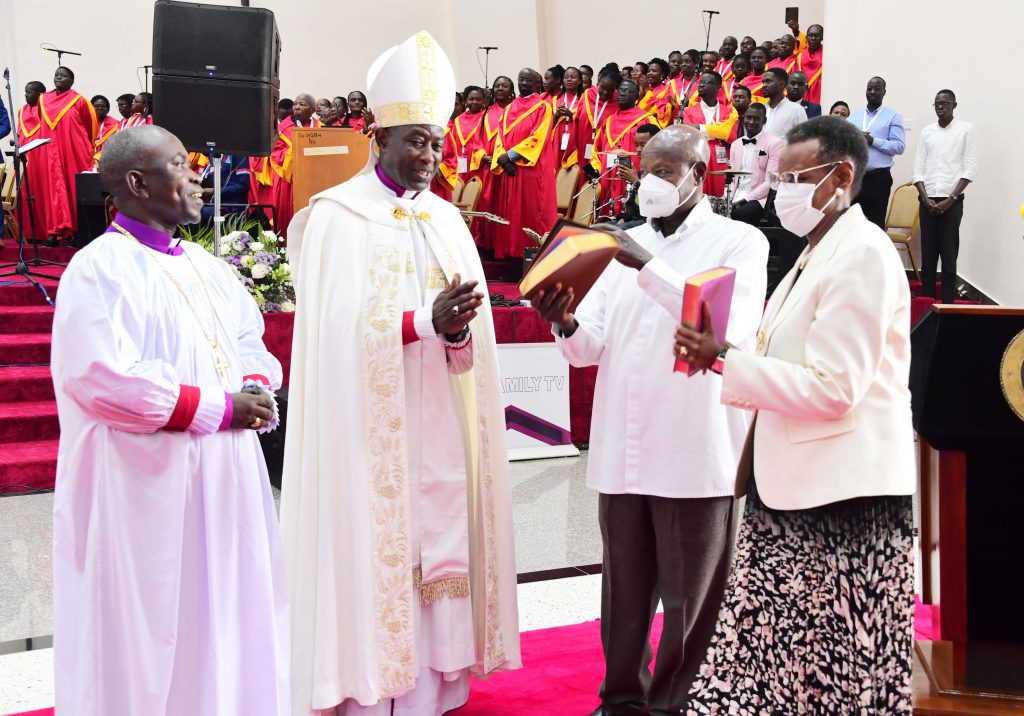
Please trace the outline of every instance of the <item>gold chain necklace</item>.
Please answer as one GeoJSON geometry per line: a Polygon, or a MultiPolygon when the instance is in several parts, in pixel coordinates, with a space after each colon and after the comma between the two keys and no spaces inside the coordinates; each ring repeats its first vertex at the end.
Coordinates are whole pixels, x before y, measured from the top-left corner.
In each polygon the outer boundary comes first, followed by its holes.
{"type": "MultiPolygon", "coordinates": [[[[198,312],[186,292],[173,276],[154,256],[150,257],[180,294],[192,312],[204,337],[210,345],[214,355],[214,365],[220,376],[225,389],[229,390],[227,371],[230,365],[221,355],[217,328],[216,311],[205,280],[186,250],[182,252],[199,281],[210,308],[211,318],[211,331],[204,326],[198,312]]],[[[125,236],[133,240],[142,247],[145,253],[149,255],[151,250],[144,245],[140,240],[121,226],[116,221],[111,223],[112,227],[125,236]]]]}

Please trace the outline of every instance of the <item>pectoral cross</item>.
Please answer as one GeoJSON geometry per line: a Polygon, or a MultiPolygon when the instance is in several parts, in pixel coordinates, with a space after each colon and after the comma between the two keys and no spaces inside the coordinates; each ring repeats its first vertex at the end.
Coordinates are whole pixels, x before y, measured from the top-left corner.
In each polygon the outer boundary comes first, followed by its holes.
{"type": "Polygon", "coordinates": [[[224,387],[227,389],[229,385],[228,381],[227,370],[231,365],[221,356],[218,343],[212,345],[215,361],[214,365],[220,376],[224,387]]]}

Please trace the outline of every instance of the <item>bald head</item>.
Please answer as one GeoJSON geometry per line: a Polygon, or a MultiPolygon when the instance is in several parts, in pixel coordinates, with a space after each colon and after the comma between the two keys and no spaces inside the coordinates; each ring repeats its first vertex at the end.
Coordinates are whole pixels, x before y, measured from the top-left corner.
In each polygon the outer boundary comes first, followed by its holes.
{"type": "Polygon", "coordinates": [[[316,105],[316,101],[314,97],[307,93],[300,93],[294,99],[294,103],[292,109],[292,116],[294,120],[304,125],[309,123],[315,110],[316,105]]]}
{"type": "Polygon", "coordinates": [[[172,235],[179,224],[191,224],[200,221],[203,203],[202,188],[198,176],[190,169],[186,150],[178,138],[161,127],[150,124],[118,131],[105,143],[99,166],[101,184],[114,198],[115,205],[119,211],[136,220],[161,229],[172,235]]]}
{"type": "Polygon", "coordinates": [[[707,163],[710,157],[710,150],[707,141],[700,132],[692,127],[683,125],[675,125],[662,130],[647,143],[644,152],[645,156],[652,153],[688,166],[701,162],[707,163]]]}
{"type": "Polygon", "coordinates": [[[124,194],[127,189],[127,175],[132,171],[149,171],[154,168],[160,149],[170,143],[182,144],[175,136],[161,127],[153,125],[144,125],[118,131],[105,142],[99,165],[99,177],[104,190],[116,198],[124,194]]]}
{"type": "Polygon", "coordinates": [[[543,83],[543,77],[538,71],[532,68],[527,67],[520,70],[517,77],[517,84],[520,96],[526,96],[541,91],[543,83]]]}

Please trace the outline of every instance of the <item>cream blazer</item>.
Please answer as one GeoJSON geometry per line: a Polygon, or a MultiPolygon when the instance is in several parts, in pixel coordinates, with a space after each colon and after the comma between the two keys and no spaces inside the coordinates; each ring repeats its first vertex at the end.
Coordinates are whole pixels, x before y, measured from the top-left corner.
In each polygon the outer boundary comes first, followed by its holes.
{"type": "Polygon", "coordinates": [[[758,411],[741,463],[738,494],[749,473],[749,450],[753,448],[753,471],[761,501],[771,509],[803,509],[861,496],[913,494],[916,482],[909,382],[910,358],[909,287],[901,261],[886,234],[864,217],[861,207],[854,205],[835,224],[811,253],[805,250],[797,264],[808,262],[797,280],[797,267],[786,276],[766,307],[755,353],[730,350],[724,363],[722,402],[726,404],[758,411]]]}

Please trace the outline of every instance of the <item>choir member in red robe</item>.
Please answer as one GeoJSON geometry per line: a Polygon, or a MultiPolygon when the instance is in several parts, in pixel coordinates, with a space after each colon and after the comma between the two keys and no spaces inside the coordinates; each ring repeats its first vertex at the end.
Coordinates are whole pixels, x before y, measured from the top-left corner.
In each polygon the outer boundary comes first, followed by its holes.
{"type": "Polygon", "coordinates": [[[562,85],[564,90],[562,94],[554,104],[554,126],[552,132],[552,140],[558,156],[558,161],[555,166],[556,173],[559,167],[570,166],[578,159],[578,151],[575,145],[577,116],[582,110],[581,104],[583,92],[580,69],[573,67],[569,67],[564,70],[562,85]]]}
{"type": "MultiPolygon", "coordinates": [[[[478,211],[494,213],[493,193],[495,175],[489,170],[493,161],[494,149],[506,110],[515,98],[515,86],[510,77],[499,76],[492,82],[491,95],[493,102],[484,113],[483,126],[483,139],[485,154],[482,158],[482,185],[477,207],[478,211]]],[[[493,242],[493,224],[485,220],[473,219],[470,227],[478,248],[490,255],[493,242]]]]}
{"type": "Polygon", "coordinates": [[[336,112],[334,104],[330,99],[324,98],[317,99],[315,110],[317,119],[319,120],[322,127],[337,127],[341,125],[341,121],[339,116],[336,112]]]}
{"type": "Polygon", "coordinates": [[[75,193],[75,175],[81,172],[92,171],[94,164],[93,158],[97,127],[96,111],[86,98],[73,89],[74,73],[66,67],[58,67],[54,76],[55,89],[45,93],[39,100],[40,126],[39,137],[53,139],[51,143],[33,151],[33,175],[39,169],[31,190],[44,205],[45,218],[46,245],[55,246],[60,238],[68,238],[74,234],[77,224],[75,193]]]}
{"type": "Polygon", "coordinates": [[[585,64],[581,64],[579,68],[581,75],[581,86],[584,91],[590,89],[593,85],[594,69],[589,65],[585,64]]]}
{"type": "Polygon", "coordinates": [[[685,109],[683,116],[683,123],[693,125],[708,139],[710,155],[707,174],[704,183],[704,193],[713,196],[723,196],[725,183],[723,176],[712,176],[710,172],[728,169],[729,146],[728,141],[738,117],[736,110],[727,104],[720,102],[718,97],[721,86],[721,76],[712,71],[701,74],[699,90],[701,102],[685,109]]]}
{"type": "Polygon", "coordinates": [[[293,148],[292,132],[296,128],[320,127],[320,122],[312,117],[316,101],[311,95],[304,93],[297,96],[294,101],[292,116],[284,120],[279,126],[279,135],[270,156],[270,164],[275,174],[273,182],[272,201],[276,211],[277,223],[275,230],[280,236],[286,236],[287,228],[294,213],[292,176],[293,148]]]}
{"type": "Polygon", "coordinates": [[[588,174],[593,177],[604,174],[600,180],[599,203],[603,206],[599,211],[599,216],[616,216],[622,211],[621,200],[627,193],[628,186],[614,170],[620,162],[619,157],[625,156],[634,169],[639,169],[635,136],[638,127],[653,122],[653,116],[643,109],[637,106],[639,91],[637,84],[631,80],[623,80],[619,85],[616,98],[618,110],[604,121],[599,132],[588,174]]]}
{"type": "Polygon", "coordinates": [[[745,76],[741,82],[742,85],[750,89],[754,101],[766,101],[761,88],[763,83],[763,73],[766,67],[768,60],[768,55],[765,49],[761,47],[757,47],[750,53],[750,72],[745,76]]]}
{"type": "Polygon", "coordinates": [[[446,127],[441,152],[442,157],[437,170],[430,184],[430,191],[436,195],[448,201],[452,201],[453,191],[459,179],[458,154],[454,137],[454,125],[456,118],[466,110],[462,93],[456,92],[454,96],[454,102],[452,114],[446,127]]]}
{"type": "MultiPolygon", "coordinates": [[[[44,205],[35,189],[35,184],[41,180],[39,172],[35,170],[35,163],[41,160],[34,159],[41,148],[24,156],[26,181],[22,186],[22,192],[19,198],[21,206],[19,220],[23,225],[25,238],[41,241],[45,238],[46,218],[44,205]]],[[[37,81],[30,81],[25,88],[25,103],[18,112],[18,145],[21,146],[39,136],[41,120],[39,114],[39,99],[46,90],[45,85],[37,81]]]]}
{"type": "Polygon", "coordinates": [[[522,230],[526,227],[543,236],[551,229],[557,217],[554,170],[552,164],[557,158],[555,152],[545,151],[552,126],[552,106],[538,93],[542,86],[542,76],[535,70],[525,67],[518,75],[519,96],[507,108],[496,137],[492,164],[493,212],[509,220],[509,226],[493,224],[493,251],[496,258],[522,258],[525,247],[534,246],[534,241],[522,230]]]}
{"type": "Polygon", "coordinates": [[[97,134],[95,144],[94,161],[98,164],[104,143],[118,130],[119,121],[109,115],[110,107],[109,99],[102,95],[95,95],[90,101],[96,113],[97,119],[97,134]]]}
{"type": "Polygon", "coordinates": [[[116,102],[119,115],[120,113],[119,125],[119,129],[122,128],[120,125],[125,120],[129,119],[133,113],[132,108],[135,96],[133,93],[126,93],[117,97],[116,102]]]}
{"type": "Polygon", "coordinates": [[[780,68],[786,71],[787,75],[795,69],[797,58],[794,52],[796,43],[796,39],[791,34],[786,34],[780,40],[779,45],[778,56],[767,64],[767,69],[776,68],[780,68]]]}
{"type": "Polygon", "coordinates": [[[720,59],[714,68],[723,78],[723,83],[728,83],[733,77],[732,62],[737,53],[738,43],[737,39],[732,36],[726,36],[723,40],[719,51],[720,59]]]}
{"type": "Polygon", "coordinates": [[[249,158],[250,176],[250,182],[248,196],[248,205],[260,207],[260,212],[267,220],[269,226],[273,226],[273,215],[268,207],[273,206],[273,186],[275,174],[271,165],[270,158],[266,156],[253,156],[249,158]]]}
{"type": "Polygon", "coordinates": [[[700,55],[694,50],[689,50],[679,56],[679,72],[670,83],[678,106],[683,110],[697,98],[697,88],[699,80],[698,66],[700,62],[700,55]]]}
{"type": "Polygon", "coordinates": [[[367,106],[367,101],[364,93],[360,91],[354,91],[349,93],[348,98],[348,106],[349,112],[342,124],[343,127],[351,128],[359,131],[363,131],[373,123],[373,114],[367,106]]]}
{"type": "Polygon", "coordinates": [[[796,69],[805,73],[808,77],[807,88],[804,99],[811,103],[821,104],[823,52],[822,42],[823,38],[823,26],[815,24],[809,27],[806,34],[807,47],[797,56],[796,69]]]}
{"type": "Polygon", "coordinates": [[[740,53],[745,54],[749,56],[753,49],[758,46],[756,40],[749,36],[744,36],[740,42],[739,47],[740,53]]]}
{"type": "MultiPolygon", "coordinates": [[[[719,64],[720,58],[719,53],[712,51],[707,51],[701,57],[701,75],[705,72],[717,72],[716,68],[719,64]]],[[[727,94],[725,87],[726,83],[723,77],[722,88],[718,97],[719,101],[727,104],[731,102],[730,95],[727,94]]]]}
{"type": "Polygon", "coordinates": [[[133,97],[131,109],[133,113],[128,117],[121,120],[118,125],[119,130],[137,126],[148,125],[153,125],[152,112],[152,94],[147,92],[141,92],[133,97]]]}
{"type": "MultiPolygon", "coordinates": [[[[577,111],[573,138],[571,142],[572,151],[563,158],[563,167],[570,167],[577,164],[586,165],[592,158],[598,130],[608,116],[615,112],[615,100],[617,88],[622,80],[621,73],[606,67],[600,75],[597,86],[585,91],[580,100],[580,106],[577,111]]],[[[581,173],[581,183],[583,178],[581,173]]]]}
{"type": "Polygon", "coordinates": [[[639,107],[652,115],[652,122],[664,129],[672,123],[680,104],[669,84],[665,82],[669,69],[668,62],[660,58],[653,58],[649,63],[647,77],[650,88],[640,101],[639,107]]]}
{"type": "Polygon", "coordinates": [[[752,97],[749,88],[742,85],[736,85],[733,92],[732,105],[737,114],[737,120],[734,125],[727,142],[731,146],[732,143],[745,134],[745,130],[743,119],[747,110],[750,106],[752,102],[752,97]]]}

